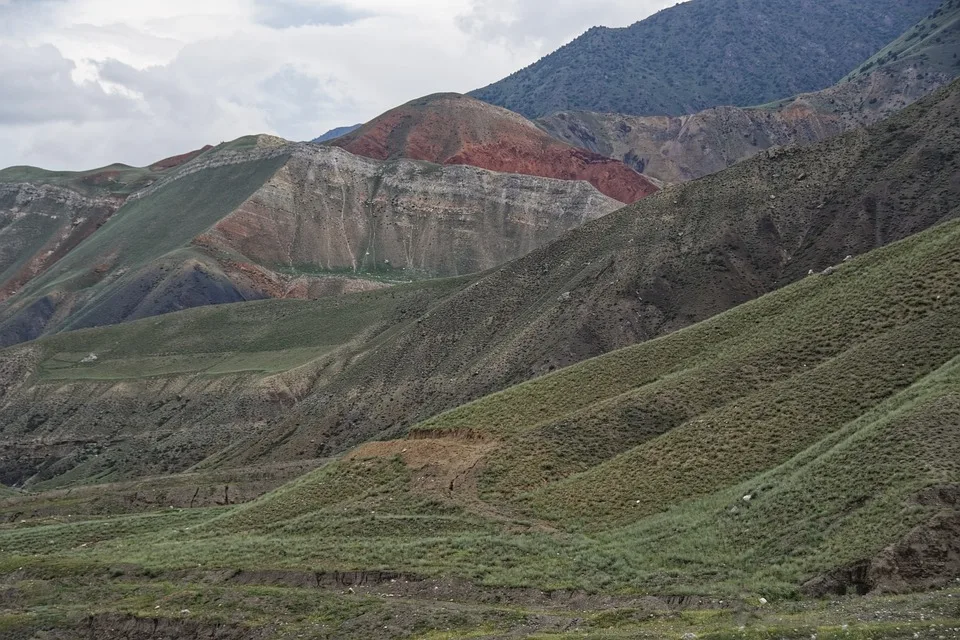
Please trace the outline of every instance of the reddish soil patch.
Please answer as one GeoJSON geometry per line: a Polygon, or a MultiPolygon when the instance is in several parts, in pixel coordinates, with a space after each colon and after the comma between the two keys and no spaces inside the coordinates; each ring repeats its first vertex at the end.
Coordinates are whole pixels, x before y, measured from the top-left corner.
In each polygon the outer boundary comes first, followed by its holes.
{"type": "Polygon", "coordinates": [[[626,203],[632,203],[659,190],[652,182],[623,163],[558,141],[518,114],[457,94],[439,94],[417,100],[392,110],[357,130],[330,143],[354,154],[380,160],[388,160],[402,157],[443,164],[468,165],[494,171],[568,180],[585,180],[606,195],[626,203]]]}

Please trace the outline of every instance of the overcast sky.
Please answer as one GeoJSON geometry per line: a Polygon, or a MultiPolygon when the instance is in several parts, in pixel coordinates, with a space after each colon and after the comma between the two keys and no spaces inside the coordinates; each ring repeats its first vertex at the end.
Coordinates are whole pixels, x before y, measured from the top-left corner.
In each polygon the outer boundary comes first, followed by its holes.
{"type": "Polygon", "coordinates": [[[490,83],[533,62],[594,25],[625,26],[677,1],[673,0],[0,0],[0,167],[23,163],[57,169],[91,168],[117,161],[137,165],[251,133],[272,133],[293,140],[310,139],[334,127],[365,121],[392,107],[422,95],[440,91],[466,92],[490,83]]]}

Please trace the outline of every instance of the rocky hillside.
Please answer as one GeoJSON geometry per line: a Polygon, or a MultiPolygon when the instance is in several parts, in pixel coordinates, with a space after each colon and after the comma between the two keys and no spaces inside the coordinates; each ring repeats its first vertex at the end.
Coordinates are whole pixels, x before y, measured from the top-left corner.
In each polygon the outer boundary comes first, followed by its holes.
{"type": "Polygon", "coordinates": [[[306,298],[385,287],[392,282],[481,271],[514,259],[558,237],[562,232],[619,208],[622,204],[601,194],[587,183],[494,172],[467,166],[442,166],[409,160],[381,162],[355,156],[341,149],[260,137],[241,140],[209,151],[147,189],[136,192],[107,224],[23,288],[0,312],[0,344],[12,344],[57,330],[106,325],[198,306],[267,298],[306,298]]]}
{"type": "Polygon", "coordinates": [[[680,117],[646,116],[584,112],[562,112],[537,120],[539,125],[559,139],[623,161],[637,170],[667,183],[681,182],[714,173],[772,146],[813,143],[847,130],[879,121],[950,81],[960,73],[960,1],[947,0],[941,7],[836,85],[820,91],[801,95],[761,107],[744,108],[723,106],[680,117]]]}
{"type": "Polygon", "coordinates": [[[381,160],[407,158],[447,165],[468,165],[499,172],[515,173],[566,180],[585,180],[606,195],[625,203],[631,203],[656,191],[656,185],[620,162],[555,140],[519,115],[458,94],[438,94],[412,101],[386,113],[353,132],[339,138],[331,143],[358,155],[381,160]]]}
{"type": "Polygon", "coordinates": [[[119,164],[84,172],[57,172],[23,166],[0,169],[0,301],[7,299],[35,277],[41,274],[104,224],[123,204],[129,196],[152,185],[169,171],[209,150],[205,147],[190,153],[162,160],[146,168],[137,168],[119,164]]]}
{"type": "Polygon", "coordinates": [[[545,58],[499,82],[470,94],[533,119],[561,111],[579,110],[636,115],[682,115],[721,105],[749,106],[829,87],[940,5],[940,0],[749,0],[691,0],[662,11],[625,29],[595,28],[545,58]]]}
{"type": "Polygon", "coordinates": [[[3,352],[0,483],[56,486],[91,477],[129,478],[145,472],[166,472],[328,456],[376,436],[402,435],[410,425],[489,393],[597,355],[672,332],[845,261],[960,215],[960,140],[952,116],[960,107],[960,84],[955,83],[883,122],[810,147],[772,150],[705,179],[670,188],[636,204],[586,224],[554,242],[496,270],[468,278],[438,280],[316,302],[274,301],[201,309],[118,326],[54,336],[3,352]]]}
{"type": "Polygon", "coordinates": [[[114,196],[89,197],[70,189],[49,185],[18,182],[14,183],[0,183],[0,284],[0,301],[7,299],[33,278],[43,272],[106,222],[123,203],[123,198],[114,196]]]}

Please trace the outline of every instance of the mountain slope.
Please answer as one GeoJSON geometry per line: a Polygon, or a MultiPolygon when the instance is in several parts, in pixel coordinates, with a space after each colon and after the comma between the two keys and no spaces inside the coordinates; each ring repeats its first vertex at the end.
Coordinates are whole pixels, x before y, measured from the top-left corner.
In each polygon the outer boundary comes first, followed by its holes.
{"type": "Polygon", "coordinates": [[[378,162],[354,156],[338,148],[289,143],[261,136],[219,147],[188,163],[156,185],[136,193],[105,226],[57,262],[55,268],[30,282],[0,313],[0,345],[20,342],[54,331],[111,324],[191,307],[272,297],[307,297],[384,287],[398,280],[478,272],[514,259],[556,238],[562,232],[617,209],[621,205],[585,183],[492,172],[466,166],[443,167],[407,160],[378,162]]]}
{"type": "MultiPolygon", "coordinates": [[[[409,469],[413,492],[441,496],[476,517],[543,523],[569,531],[587,529],[601,539],[602,555],[626,559],[605,573],[612,586],[656,587],[664,572],[677,571],[682,585],[715,590],[728,577],[723,565],[745,580],[800,584],[822,571],[879,554],[946,510],[960,480],[960,322],[960,222],[953,221],[848,263],[829,275],[817,275],[675,334],[599,357],[474,402],[415,426],[406,440],[368,443],[337,464],[365,488],[368,509],[392,511],[388,498],[400,495],[395,485],[384,483],[377,492],[376,461],[401,460],[409,469]],[[936,487],[942,487],[947,498],[937,501],[936,487]]],[[[344,496],[318,487],[338,473],[335,464],[218,521],[219,531],[264,532],[296,517],[307,530],[326,499],[344,496]]],[[[953,578],[948,560],[938,575],[936,549],[916,549],[912,567],[925,582],[913,582],[898,557],[866,587],[897,586],[881,579],[902,579],[901,588],[945,584],[953,578]]],[[[568,558],[570,577],[597,573],[578,570],[578,558],[568,558]]]]}
{"type": "Polygon", "coordinates": [[[773,146],[792,144],[810,144],[847,130],[879,121],[952,80],[960,71],[955,55],[960,54],[960,1],[947,0],[938,9],[838,84],[820,91],[801,95],[758,108],[718,107],[687,116],[637,116],[583,112],[561,112],[538,120],[537,124],[559,139],[617,159],[652,177],[670,183],[694,179],[713,173],[773,146]]]}
{"type": "Polygon", "coordinates": [[[621,163],[565,144],[546,135],[532,123],[513,113],[458,94],[436,94],[412,101],[388,112],[331,143],[355,154],[380,160],[407,158],[449,165],[470,165],[494,171],[523,174],[567,180],[585,180],[606,195],[625,203],[631,203],[656,191],[654,184],[621,163]]]}
{"type": "Polygon", "coordinates": [[[662,11],[630,27],[621,29],[595,28],[545,58],[499,82],[471,93],[475,97],[533,118],[565,110],[582,110],[640,115],[681,115],[720,105],[753,105],[830,86],[938,6],[939,0],[900,1],[896,0],[692,0],[662,11]]]}
{"type": "Polygon", "coordinates": [[[499,269],[460,280],[444,280],[363,294],[371,310],[363,321],[324,315],[359,303],[353,297],[332,299],[311,320],[318,331],[347,324],[356,334],[327,338],[328,357],[279,322],[263,326],[272,309],[281,318],[293,308],[270,302],[194,311],[116,327],[53,336],[3,353],[6,389],[1,414],[4,477],[9,485],[31,481],[38,460],[54,469],[42,482],[65,484],[102,473],[104,464],[115,479],[136,477],[145,463],[127,454],[131,447],[144,459],[163,459],[167,473],[184,469],[165,451],[175,442],[192,453],[183,463],[210,469],[334,455],[370,438],[402,435],[410,425],[479,397],[578,361],[675,331],[843,261],[957,216],[959,138],[953,116],[960,100],[960,84],[955,83],[884,122],[807,148],[770,151],[708,178],[669,189],[563,235],[559,240],[499,269]],[[97,458],[80,456],[88,440],[101,443],[97,458]],[[178,358],[185,340],[205,356],[178,358]],[[209,335],[229,325],[229,345],[209,335]],[[174,440],[156,424],[173,419],[174,440]],[[199,442],[199,434],[223,434],[212,441],[199,442]],[[417,305],[400,305],[415,290],[417,305]],[[231,363],[224,371],[214,365],[222,360],[231,363]]]}
{"type": "Polygon", "coordinates": [[[187,154],[162,160],[146,168],[138,168],[117,164],[86,172],[57,172],[23,166],[0,169],[0,301],[4,300],[42,273],[104,224],[123,204],[130,195],[149,187],[172,169],[208,151],[210,146],[187,154]]]}

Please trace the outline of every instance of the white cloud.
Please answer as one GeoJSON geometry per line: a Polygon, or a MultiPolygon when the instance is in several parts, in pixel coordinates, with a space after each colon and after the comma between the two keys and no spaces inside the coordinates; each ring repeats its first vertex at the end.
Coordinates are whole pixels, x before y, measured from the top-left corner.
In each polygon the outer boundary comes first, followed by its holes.
{"type": "Polygon", "coordinates": [[[168,0],[148,3],[117,0],[0,0],[0,165],[32,164],[54,168],[87,168],[117,161],[140,165],[210,143],[262,131],[293,139],[308,139],[336,126],[364,121],[402,102],[439,90],[464,92],[486,85],[530,63],[597,23],[620,27],[640,19],[669,3],[659,0],[551,0],[168,0]]]}
{"type": "Polygon", "coordinates": [[[644,0],[632,2],[617,0],[553,0],[549,2],[522,0],[471,0],[469,9],[457,16],[457,23],[464,30],[476,36],[514,46],[524,43],[550,47],[545,53],[577,36],[590,26],[622,27],[632,24],[660,9],[676,4],[678,0],[644,0]]]}

